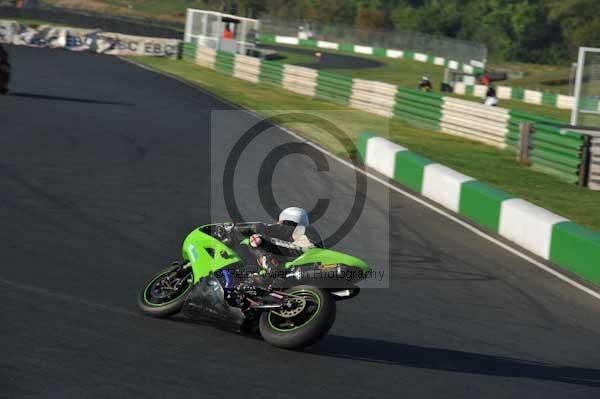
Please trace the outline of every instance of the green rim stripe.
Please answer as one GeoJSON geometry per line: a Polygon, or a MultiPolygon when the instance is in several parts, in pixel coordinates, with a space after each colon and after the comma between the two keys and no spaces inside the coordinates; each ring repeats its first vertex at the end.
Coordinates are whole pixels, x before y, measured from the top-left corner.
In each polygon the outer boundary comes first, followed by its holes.
{"type": "MultiPolygon", "coordinates": [[[[167,273],[166,271],[162,271],[153,277],[150,282],[144,289],[143,295],[143,299],[146,304],[150,306],[157,307],[159,307],[167,305],[177,300],[183,295],[191,289],[194,285],[193,283],[190,284],[182,294],[175,298],[170,301],[164,303],[158,304],[154,304],[147,301],[146,296],[148,290],[153,283],[161,276],[167,273]]],[[[193,280],[193,272],[191,272],[192,274],[192,282],[193,280]]]]}

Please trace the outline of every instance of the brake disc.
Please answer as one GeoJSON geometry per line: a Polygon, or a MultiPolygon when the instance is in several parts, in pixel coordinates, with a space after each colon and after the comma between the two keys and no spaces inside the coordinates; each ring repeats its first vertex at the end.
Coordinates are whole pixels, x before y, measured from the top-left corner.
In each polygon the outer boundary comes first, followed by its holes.
{"type": "Polygon", "coordinates": [[[277,311],[272,311],[272,313],[283,318],[291,318],[296,316],[300,314],[306,307],[306,300],[301,297],[294,297],[289,301],[294,305],[289,309],[281,309],[277,311]]]}

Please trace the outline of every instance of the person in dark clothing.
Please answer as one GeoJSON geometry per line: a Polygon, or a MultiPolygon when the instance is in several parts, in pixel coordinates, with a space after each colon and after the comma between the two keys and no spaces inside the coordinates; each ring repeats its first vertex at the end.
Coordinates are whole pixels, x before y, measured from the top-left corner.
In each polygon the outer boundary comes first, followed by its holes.
{"type": "Polygon", "coordinates": [[[498,106],[499,101],[498,100],[496,90],[493,84],[490,84],[487,89],[486,96],[484,100],[484,104],[490,106],[498,106]]]}
{"type": "Polygon", "coordinates": [[[419,81],[418,89],[422,91],[431,92],[433,89],[432,83],[431,82],[427,76],[423,76],[421,79],[420,83],[419,81]]]}
{"type": "Polygon", "coordinates": [[[494,86],[490,84],[487,89],[486,97],[491,97],[496,98],[497,96],[496,90],[494,86]]]}
{"type": "Polygon", "coordinates": [[[250,245],[260,267],[266,271],[272,271],[276,269],[282,261],[298,257],[307,250],[317,247],[322,248],[323,244],[320,236],[314,227],[309,225],[309,219],[306,210],[296,207],[291,207],[282,211],[278,219],[277,224],[269,224],[259,225],[250,237],[250,245]]]}
{"type": "Polygon", "coordinates": [[[8,53],[0,43],[0,94],[4,94],[8,93],[8,85],[10,78],[11,66],[9,62],[9,58],[8,53]]]}
{"type": "Polygon", "coordinates": [[[266,286],[277,277],[284,277],[285,271],[280,266],[291,260],[300,256],[306,251],[313,248],[323,248],[322,239],[314,227],[310,226],[307,211],[301,208],[291,207],[282,211],[276,224],[254,223],[235,227],[235,233],[237,237],[233,240],[241,244],[247,238],[249,246],[244,245],[245,250],[240,249],[240,255],[245,263],[243,273],[229,272],[226,285],[226,299],[232,303],[236,301],[249,289],[253,289],[257,286],[266,286]]]}

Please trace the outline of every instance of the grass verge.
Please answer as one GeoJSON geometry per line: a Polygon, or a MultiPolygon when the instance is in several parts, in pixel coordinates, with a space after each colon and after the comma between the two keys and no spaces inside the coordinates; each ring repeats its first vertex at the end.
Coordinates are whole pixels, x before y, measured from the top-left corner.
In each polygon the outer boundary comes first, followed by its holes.
{"type": "MultiPolygon", "coordinates": [[[[338,105],[331,102],[294,94],[274,86],[262,84],[254,84],[218,73],[183,61],[149,57],[131,57],[136,61],[156,70],[176,75],[225,99],[265,117],[273,115],[273,110],[306,110],[313,114],[322,115],[335,124],[355,141],[360,131],[385,132],[389,131],[390,139],[407,147],[411,150],[482,181],[488,183],[570,219],[580,224],[600,231],[600,193],[564,183],[553,176],[538,172],[516,162],[514,153],[507,150],[500,150],[475,142],[439,133],[415,128],[399,120],[392,120],[338,105]]],[[[321,134],[311,126],[305,126],[301,122],[279,119],[280,123],[338,155],[347,157],[348,152],[331,136],[321,134]]]]}

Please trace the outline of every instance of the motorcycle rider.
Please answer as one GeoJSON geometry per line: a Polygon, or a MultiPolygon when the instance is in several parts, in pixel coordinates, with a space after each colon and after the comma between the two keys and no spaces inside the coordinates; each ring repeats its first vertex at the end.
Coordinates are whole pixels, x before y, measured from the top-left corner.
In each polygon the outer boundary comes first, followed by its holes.
{"type": "Polygon", "coordinates": [[[316,247],[324,247],[320,236],[314,227],[309,224],[309,218],[306,210],[299,207],[290,207],[283,210],[280,214],[276,224],[264,225],[259,226],[256,232],[250,236],[250,244],[257,259],[258,264],[267,271],[271,271],[275,270],[283,259],[288,258],[297,257],[309,249],[316,247]]]}
{"type": "Polygon", "coordinates": [[[241,226],[236,228],[236,233],[249,238],[249,247],[246,272],[251,272],[251,275],[240,276],[233,271],[228,275],[225,292],[225,298],[230,304],[239,303],[244,294],[255,290],[257,286],[264,286],[277,277],[281,277],[279,266],[286,261],[297,257],[309,249],[317,247],[322,248],[323,244],[320,236],[314,227],[309,224],[309,217],[305,209],[298,207],[290,207],[285,209],[280,213],[277,223],[273,224],[258,223],[251,226],[241,226]],[[252,264],[255,260],[258,265],[259,270],[253,270],[252,264]]]}
{"type": "Polygon", "coordinates": [[[433,88],[432,84],[430,80],[427,76],[422,76],[418,86],[418,89],[422,91],[430,92],[434,89],[433,88]]]}
{"type": "Polygon", "coordinates": [[[494,85],[490,83],[487,90],[485,99],[484,100],[484,104],[488,106],[497,106],[499,102],[498,100],[496,91],[494,85]]]}

